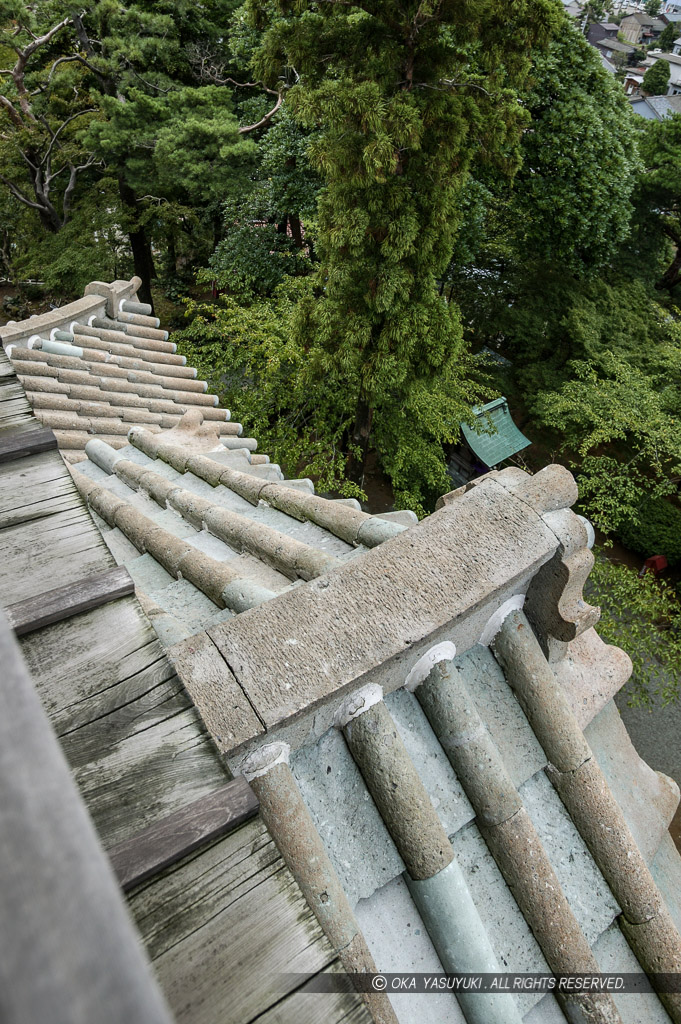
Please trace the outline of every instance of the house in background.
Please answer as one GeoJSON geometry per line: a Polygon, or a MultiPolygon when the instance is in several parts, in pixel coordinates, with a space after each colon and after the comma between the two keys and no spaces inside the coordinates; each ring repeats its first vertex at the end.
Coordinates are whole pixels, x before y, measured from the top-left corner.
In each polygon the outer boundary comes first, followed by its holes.
{"type": "Polygon", "coordinates": [[[610,62],[616,65],[617,61],[625,61],[628,65],[635,61],[636,49],[634,46],[620,42],[614,38],[605,38],[599,40],[594,44],[604,58],[610,62]]]}
{"type": "Polygon", "coordinates": [[[673,96],[637,96],[631,99],[631,103],[632,109],[639,115],[652,120],[663,120],[673,114],[677,114],[681,113],[681,95],[673,96]]]}
{"type": "Polygon", "coordinates": [[[660,35],[668,23],[660,18],[656,18],[644,13],[634,13],[623,18],[619,27],[626,41],[636,45],[647,45],[655,41],[660,35]]]}
{"type": "Polygon", "coordinates": [[[654,50],[648,53],[641,66],[644,71],[644,73],[660,59],[664,60],[670,65],[670,76],[666,95],[671,96],[681,94],[681,54],[673,53],[664,53],[658,50],[654,50]]]}
{"type": "Polygon", "coordinates": [[[668,2],[664,3],[660,12],[660,15],[664,17],[669,22],[681,21],[681,0],[668,0],[668,2]]]}
{"type": "Polygon", "coordinates": [[[644,70],[636,67],[632,67],[626,71],[623,85],[625,94],[631,98],[638,98],[641,93],[641,87],[645,72],[644,70]]]}
{"type": "Polygon", "coordinates": [[[596,45],[598,41],[610,39],[616,39],[620,27],[615,23],[605,22],[595,23],[590,25],[587,34],[587,41],[593,45],[596,45]]]}

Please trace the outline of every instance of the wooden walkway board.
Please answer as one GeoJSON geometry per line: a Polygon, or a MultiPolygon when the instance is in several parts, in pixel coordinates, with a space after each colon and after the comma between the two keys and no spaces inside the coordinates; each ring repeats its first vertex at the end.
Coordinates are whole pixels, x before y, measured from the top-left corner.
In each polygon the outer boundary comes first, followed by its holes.
{"type": "Polygon", "coordinates": [[[27,673],[14,637],[0,612],[0,692],[3,711],[0,718],[0,954],[2,958],[2,1024],[48,1021],[76,1024],[170,1024],[170,1019],[139,947],[112,872],[27,673]]]}
{"type": "Polygon", "coordinates": [[[26,431],[21,429],[0,435],[0,463],[10,462],[15,460],[49,450],[57,450],[57,440],[52,430],[48,428],[38,428],[26,431]]]}
{"type": "Polygon", "coordinates": [[[73,508],[76,501],[74,485],[61,460],[50,451],[25,458],[17,462],[0,465],[0,530],[38,519],[51,514],[73,508]]]}
{"type": "Polygon", "coordinates": [[[17,636],[22,636],[26,634],[129,595],[134,592],[134,583],[127,570],[123,565],[90,576],[74,583],[48,591],[41,595],[10,605],[7,609],[8,619],[17,636]]]}
{"type": "Polygon", "coordinates": [[[132,595],[26,636],[20,641],[35,684],[106,848],[124,841],[193,801],[223,787],[229,779],[194,707],[189,700],[154,631],[132,595]]]}
{"type": "Polygon", "coordinates": [[[127,890],[137,885],[211,841],[232,831],[257,813],[259,805],[258,800],[243,776],[239,776],[217,791],[190,804],[132,838],[109,850],[110,859],[123,889],[127,890]]]}
{"type": "MultiPolygon", "coordinates": [[[[307,986],[303,985],[282,1002],[274,1006],[258,1017],[257,1024],[320,1024],[321,1020],[335,1024],[374,1024],[364,1002],[344,992],[321,994],[307,991],[307,986]]],[[[339,962],[326,969],[325,973],[335,973],[344,970],[339,962]]]]}
{"type": "Polygon", "coordinates": [[[113,560],[89,514],[76,495],[71,506],[41,517],[9,527],[0,532],[0,546],[4,555],[0,566],[0,591],[4,606],[43,594],[45,590],[77,581],[92,574],[112,567],[113,560]]]}
{"type": "Polygon", "coordinates": [[[177,1024],[249,1024],[276,1007],[277,1014],[268,1019],[279,1024],[299,1024],[307,1019],[332,1024],[347,1020],[348,1024],[369,1024],[368,1016],[354,1015],[360,998],[354,993],[309,996],[313,1016],[301,1016],[300,978],[295,975],[316,973],[337,968],[337,958],[259,816],[226,837],[130,892],[129,904],[177,1024]]]}

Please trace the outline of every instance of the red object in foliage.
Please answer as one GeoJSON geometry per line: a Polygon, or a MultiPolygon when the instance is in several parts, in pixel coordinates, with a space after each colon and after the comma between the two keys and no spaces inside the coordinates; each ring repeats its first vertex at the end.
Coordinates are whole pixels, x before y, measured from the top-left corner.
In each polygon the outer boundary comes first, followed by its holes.
{"type": "Polygon", "coordinates": [[[644,563],[644,570],[651,571],[656,575],[657,575],[665,569],[667,568],[668,564],[666,557],[661,555],[648,557],[644,563]]]}

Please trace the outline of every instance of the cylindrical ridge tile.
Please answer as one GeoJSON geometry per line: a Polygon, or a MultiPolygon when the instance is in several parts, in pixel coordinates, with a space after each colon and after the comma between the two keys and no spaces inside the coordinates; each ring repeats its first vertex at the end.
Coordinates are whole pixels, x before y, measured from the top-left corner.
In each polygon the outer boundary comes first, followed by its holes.
{"type": "MultiPolygon", "coordinates": [[[[645,971],[652,974],[658,971],[656,964],[667,963],[671,972],[677,969],[672,965],[681,963],[681,937],[665,908],[663,899],[602,772],[582,735],[581,731],[525,617],[521,612],[512,612],[493,641],[493,649],[550,762],[547,773],[623,912],[620,923],[634,952],[645,971]],[[579,736],[589,756],[580,760],[579,736]],[[541,710],[542,692],[547,706],[541,710]]],[[[681,1024],[681,1000],[661,991],[659,995],[675,1024],[681,1024]]]]}
{"type": "MultiPolygon", "coordinates": [[[[539,837],[518,793],[461,677],[451,661],[442,661],[435,665],[426,679],[414,692],[476,812],[478,826],[526,921],[534,934],[551,970],[560,973],[599,973],[599,966],[566,898],[539,837]]],[[[622,1024],[611,996],[586,992],[570,994],[561,999],[568,1013],[574,1005],[577,1019],[594,1024],[622,1024]]]]}
{"type": "Polygon", "coordinates": [[[597,762],[592,758],[575,771],[562,773],[549,766],[546,773],[555,787],[612,891],[627,919],[633,924],[639,924],[654,917],[659,911],[662,903],[660,894],[642,855],[631,834],[623,814],[608,785],[597,762]]]}
{"type": "Polygon", "coordinates": [[[678,947],[672,942],[675,928],[667,907],[662,907],[655,917],[641,924],[632,924],[622,917],[621,922],[622,930],[638,952],[639,959],[643,963],[642,954],[645,954],[645,968],[648,973],[670,973],[681,974],[681,954],[678,947]]]}
{"type": "Polygon", "coordinates": [[[498,751],[482,721],[452,661],[441,661],[433,668],[425,681],[415,689],[415,694],[470,800],[475,810],[479,823],[494,825],[509,818],[522,807],[522,801],[506,770],[498,751]]]}
{"type": "MultiPolygon", "coordinates": [[[[681,971],[681,948],[678,941],[678,933],[666,907],[662,907],[659,913],[652,919],[641,924],[631,924],[622,916],[619,920],[621,929],[643,969],[650,975],[678,975],[681,971]]],[[[659,991],[658,995],[674,1024],[681,1024],[681,993],[659,991]]]]}
{"type": "Polygon", "coordinates": [[[449,864],[453,858],[452,847],[422,782],[415,769],[393,720],[384,704],[380,701],[346,724],[343,730],[351,752],[412,879],[418,880],[430,878],[449,864]]]}
{"type": "MultiPolygon", "coordinates": [[[[287,763],[279,762],[263,774],[248,779],[260,803],[260,812],[284,859],[331,944],[338,953],[344,968],[349,973],[375,973],[376,967],[341,885],[287,763]]],[[[364,999],[376,1024],[399,1024],[386,994],[377,992],[364,994],[364,999]]]]}
{"type": "Polygon", "coordinates": [[[529,924],[552,970],[559,973],[599,972],[599,968],[591,949],[572,912],[527,811],[523,806],[512,818],[493,826],[480,825],[481,832],[515,899],[529,924]]]}
{"type": "MultiPolygon", "coordinates": [[[[467,886],[464,876],[456,861],[452,861],[435,875],[422,880],[415,880],[405,874],[405,880],[446,973],[499,973],[500,967],[467,886]]],[[[513,995],[507,993],[459,992],[456,997],[469,1024],[521,1024],[522,1018],[513,995]]]]}
{"type": "MultiPolygon", "coordinates": [[[[600,967],[571,909],[530,818],[524,807],[511,818],[494,826],[480,826],[481,832],[519,907],[530,927],[552,972],[600,974],[600,967]]],[[[556,993],[569,1020],[587,1024],[623,1024],[611,994],[586,992],[556,993]]]]}
{"type": "Polygon", "coordinates": [[[493,652],[503,668],[507,681],[515,694],[550,762],[561,771],[575,770],[591,756],[591,751],[575,718],[562,688],[556,679],[527,620],[522,611],[513,611],[507,617],[492,643],[493,652]]]}

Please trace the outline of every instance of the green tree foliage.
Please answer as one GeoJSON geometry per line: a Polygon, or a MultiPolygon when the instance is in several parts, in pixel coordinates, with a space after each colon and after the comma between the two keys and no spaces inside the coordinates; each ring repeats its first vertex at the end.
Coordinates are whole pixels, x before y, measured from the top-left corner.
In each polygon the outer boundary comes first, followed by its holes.
{"type": "Polygon", "coordinates": [[[460,197],[475,158],[511,172],[519,165],[519,141],[527,120],[516,94],[530,70],[528,55],[558,25],[557,7],[543,0],[468,5],[465,10],[456,3],[369,1],[358,3],[249,5],[265,32],[254,68],[272,86],[287,65],[299,78],[286,99],[302,125],[321,128],[309,156],[325,182],[319,201],[317,244],[320,261],[316,300],[297,304],[297,328],[301,338],[315,339],[309,351],[321,384],[343,396],[341,415],[346,422],[353,478],[360,480],[371,440],[403,500],[418,504],[425,494],[424,480],[441,487],[445,481],[443,459],[435,454],[440,441],[452,438],[475,397],[461,372],[466,360],[457,308],[441,299],[435,283],[446,267],[460,222],[460,197]]]}
{"type": "Polygon", "coordinates": [[[624,521],[617,531],[618,538],[631,550],[647,557],[653,554],[665,555],[671,565],[678,565],[681,561],[681,511],[668,501],[653,498],[642,503],[637,510],[637,518],[624,521]]]}
{"type": "Polygon", "coordinates": [[[532,120],[532,129],[523,136],[521,168],[515,180],[510,205],[516,246],[545,261],[558,264],[579,274],[605,266],[628,233],[632,209],[631,199],[639,168],[634,118],[620,87],[602,65],[597,52],[568,23],[546,52],[535,53],[531,88],[522,101],[532,120]]]}
{"type": "Polygon", "coordinates": [[[678,173],[681,157],[681,114],[675,114],[659,122],[647,121],[642,132],[641,150],[645,166],[640,185],[640,204],[645,227],[650,233],[666,240],[673,248],[674,255],[656,284],[657,289],[671,291],[681,280],[681,186],[678,173]]]}
{"type": "Polygon", "coordinates": [[[669,62],[662,59],[657,59],[653,65],[646,72],[643,78],[641,89],[644,93],[655,96],[666,94],[670,76],[670,67],[669,62]]]}
{"type": "Polygon", "coordinates": [[[219,394],[224,405],[235,410],[249,431],[257,435],[261,447],[292,476],[307,474],[314,476],[318,491],[335,491],[349,496],[362,495],[357,487],[347,482],[345,473],[346,459],[341,447],[344,424],[337,411],[345,399],[336,380],[335,387],[321,388],[308,354],[288,328],[300,291],[306,288],[306,282],[287,280],[270,296],[247,306],[231,297],[222,297],[218,304],[188,303],[191,325],[178,335],[179,350],[209,383],[210,389],[219,394]]]}
{"type": "MultiPolygon", "coordinates": [[[[255,150],[250,134],[267,126],[282,97],[269,99],[257,82],[242,91],[236,88],[224,31],[237,5],[235,0],[208,0],[204,3],[139,0],[124,7],[102,0],[79,12],[67,0],[40,3],[0,3],[0,46],[6,66],[0,73],[0,117],[4,130],[0,140],[0,179],[20,203],[36,213],[45,232],[58,233],[70,223],[82,198],[86,206],[104,178],[109,201],[108,215],[128,236],[135,268],[143,280],[142,294],[148,301],[150,281],[155,272],[151,242],[161,240],[175,265],[180,259],[206,259],[221,232],[220,203],[246,181],[255,150]],[[256,93],[262,98],[255,122],[241,121],[241,96],[256,93]]],[[[95,247],[99,243],[93,225],[88,234],[95,247]]],[[[83,209],[79,218],[81,227],[88,222],[83,209]]]]}
{"type": "Polygon", "coordinates": [[[678,24],[674,22],[670,22],[663,30],[658,39],[655,45],[658,48],[664,53],[670,53],[673,45],[680,31],[678,24]]]}
{"type": "MultiPolygon", "coordinates": [[[[510,193],[504,182],[489,176],[470,200],[468,217],[479,246],[463,263],[457,251],[450,272],[450,287],[457,296],[478,343],[499,348],[514,361],[515,388],[533,421],[525,428],[555,456],[568,461],[577,474],[584,511],[605,532],[637,527],[648,514],[649,504],[675,491],[674,478],[681,468],[679,369],[679,326],[674,314],[660,305],[653,286],[659,272],[662,209],[676,186],[675,140],[662,161],[663,142],[648,139],[675,139],[674,126],[667,122],[639,128],[616,84],[599,65],[598,55],[587,46],[577,62],[570,59],[578,40],[568,31],[536,58],[535,84],[527,99],[535,130],[524,138],[526,157],[510,193]],[[637,155],[638,135],[643,135],[646,171],[637,155]],[[657,185],[653,181],[652,151],[658,155],[657,185]]],[[[660,551],[661,531],[647,552],[660,551]]]]}
{"type": "MultiPolygon", "coordinates": [[[[670,414],[669,403],[675,404],[676,396],[670,394],[664,376],[651,376],[605,351],[602,356],[599,369],[590,363],[574,362],[569,369],[573,376],[557,391],[542,392],[537,401],[538,413],[542,423],[560,429],[564,445],[578,455],[580,495],[596,525],[607,531],[616,530],[627,522],[637,523],[649,507],[649,502],[641,509],[642,494],[657,496],[671,492],[670,476],[681,472],[681,434],[678,429],[680,408],[670,414]]],[[[647,554],[662,553],[654,541],[647,554]]]]}
{"type": "Polygon", "coordinates": [[[663,705],[679,699],[679,688],[681,681],[681,606],[672,586],[666,581],[647,574],[642,579],[628,566],[609,561],[601,552],[597,558],[585,591],[589,600],[601,606],[601,619],[597,629],[603,639],[624,649],[632,659],[633,671],[628,689],[629,703],[636,706],[652,706],[656,697],[663,705]]]}
{"type": "MultiPolygon", "coordinates": [[[[478,180],[463,193],[461,207],[466,219],[460,237],[471,241],[456,244],[447,274],[449,293],[457,298],[479,344],[495,346],[502,340],[505,349],[525,367],[540,370],[543,377],[572,358],[589,358],[593,353],[580,342],[594,331],[586,325],[597,321],[599,334],[614,327],[605,323],[613,313],[619,336],[626,340],[626,314],[617,312],[623,300],[631,307],[626,294],[614,296],[597,274],[612,262],[629,231],[633,208],[632,197],[640,170],[635,119],[616,83],[601,65],[598,54],[568,22],[546,52],[535,54],[532,88],[522,99],[532,119],[532,130],[523,134],[523,164],[511,187],[498,175],[477,172],[478,180]],[[574,327],[584,323],[585,330],[574,337],[574,327]]],[[[523,390],[532,394],[539,382],[523,379],[523,390]]]]}
{"type": "Polygon", "coordinates": [[[661,7],[661,0],[646,0],[644,7],[645,12],[652,17],[657,17],[660,11],[661,7]]]}
{"type": "Polygon", "coordinates": [[[257,168],[250,187],[224,204],[225,233],[208,263],[207,269],[200,273],[199,280],[214,280],[220,289],[249,302],[258,295],[270,296],[286,276],[296,276],[308,274],[312,268],[311,254],[314,241],[317,200],[321,181],[310,165],[307,152],[314,134],[302,130],[296,123],[285,105],[258,147],[257,168]]]}
{"type": "Polygon", "coordinates": [[[85,85],[85,70],[78,61],[64,59],[63,52],[73,31],[73,23],[65,3],[23,4],[2,2],[0,6],[0,60],[4,66],[0,72],[0,117],[3,129],[0,138],[0,180],[22,205],[36,213],[44,231],[56,233],[69,221],[79,180],[95,165],[95,155],[86,151],[80,141],[80,129],[96,112],[85,85]]]}

